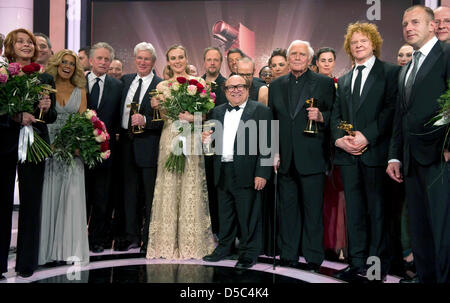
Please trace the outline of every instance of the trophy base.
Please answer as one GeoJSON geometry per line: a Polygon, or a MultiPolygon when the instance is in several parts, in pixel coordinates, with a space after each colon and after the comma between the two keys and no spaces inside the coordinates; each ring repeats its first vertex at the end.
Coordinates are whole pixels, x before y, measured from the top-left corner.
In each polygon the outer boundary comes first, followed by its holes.
{"type": "Polygon", "coordinates": [[[316,131],[309,130],[304,130],[304,133],[315,134],[319,133],[316,131]]]}
{"type": "Polygon", "coordinates": [[[152,119],[152,122],[163,121],[163,119],[159,118],[161,119],[152,119]]]}
{"type": "Polygon", "coordinates": [[[46,123],[46,121],[39,119],[35,119],[36,122],[46,123]]]}
{"type": "Polygon", "coordinates": [[[137,130],[132,132],[134,134],[140,134],[144,132],[143,130],[137,130]]]}

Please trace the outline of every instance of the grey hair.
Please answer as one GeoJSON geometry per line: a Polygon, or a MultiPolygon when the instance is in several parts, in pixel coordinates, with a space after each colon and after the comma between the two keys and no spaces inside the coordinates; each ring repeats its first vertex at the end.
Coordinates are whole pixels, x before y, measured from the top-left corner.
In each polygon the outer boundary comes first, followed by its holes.
{"type": "Polygon", "coordinates": [[[111,58],[110,59],[111,61],[114,60],[115,54],[114,50],[112,47],[112,46],[105,42],[98,42],[90,48],[89,57],[92,58],[94,54],[94,53],[97,49],[104,48],[108,50],[110,54],[111,58]]]}
{"type": "Polygon", "coordinates": [[[307,46],[309,54],[308,60],[309,59],[311,59],[314,55],[314,51],[309,42],[308,41],[298,40],[293,40],[287,50],[287,56],[289,56],[291,48],[295,45],[299,44],[303,44],[307,46]]]}
{"type": "Polygon", "coordinates": [[[148,51],[151,53],[153,62],[155,62],[157,58],[156,56],[156,52],[152,44],[147,42],[142,42],[138,44],[137,44],[134,49],[134,56],[136,56],[138,51],[144,51],[142,50],[148,51]]]}
{"type": "Polygon", "coordinates": [[[244,57],[239,59],[238,62],[239,64],[240,62],[247,63],[251,63],[253,68],[253,71],[255,71],[255,64],[254,62],[250,57],[246,56],[244,57]]]}

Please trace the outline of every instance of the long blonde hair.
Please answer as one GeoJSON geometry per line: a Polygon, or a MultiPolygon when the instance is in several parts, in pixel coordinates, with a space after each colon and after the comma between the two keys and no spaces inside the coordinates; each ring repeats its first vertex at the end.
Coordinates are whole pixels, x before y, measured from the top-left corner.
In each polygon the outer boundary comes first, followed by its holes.
{"type": "Polygon", "coordinates": [[[54,77],[55,82],[58,76],[58,67],[61,63],[62,59],[65,55],[72,55],[75,59],[75,70],[70,80],[73,85],[80,88],[85,88],[86,83],[86,79],[80,62],[76,54],[72,51],[67,49],[63,49],[55,54],[50,58],[46,72],[54,77]]]}

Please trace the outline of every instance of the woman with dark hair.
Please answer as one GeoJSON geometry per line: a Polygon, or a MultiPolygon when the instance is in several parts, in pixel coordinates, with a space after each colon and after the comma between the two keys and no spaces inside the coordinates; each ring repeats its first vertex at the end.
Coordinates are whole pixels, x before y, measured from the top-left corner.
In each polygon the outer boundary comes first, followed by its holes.
{"type": "MultiPolygon", "coordinates": [[[[200,259],[213,251],[214,247],[210,216],[203,155],[198,155],[194,152],[194,140],[189,140],[192,142],[185,164],[184,173],[171,172],[165,168],[165,164],[171,152],[174,140],[179,132],[173,131],[174,121],[165,117],[163,110],[162,115],[165,120],[160,140],[157,173],[150,220],[147,258],[184,259],[200,259]]],[[[177,77],[183,77],[187,79],[194,79],[206,86],[203,79],[188,75],[186,68],[188,64],[185,47],[178,45],[174,45],[168,49],[166,56],[167,62],[173,74],[172,78],[167,81],[160,82],[156,88],[160,91],[172,81],[176,81],[177,77]]],[[[187,111],[178,115],[179,120],[184,120],[190,122],[194,122],[194,116],[187,111]]],[[[159,108],[160,100],[155,97],[151,100],[153,108],[159,108]]]]}
{"type": "MultiPolygon", "coordinates": [[[[74,159],[74,164],[69,166],[55,158],[50,158],[46,160],[42,200],[41,228],[40,239],[39,264],[41,265],[55,261],[76,261],[85,264],[89,262],[89,249],[87,228],[85,189],[84,164],[76,152],[74,159]]],[[[57,91],[56,96],[56,110],[58,114],[57,119],[49,128],[50,142],[54,142],[55,138],[65,123],[70,114],[86,112],[87,103],[85,87],[86,81],[81,63],[76,54],[72,51],[65,49],[55,54],[50,60],[46,71],[54,77],[57,91]]]]}
{"type": "Polygon", "coordinates": [[[279,48],[275,48],[277,49],[274,49],[268,61],[268,65],[270,68],[272,72],[272,80],[273,80],[283,75],[286,75],[289,71],[289,67],[287,61],[287,54],[286,49],[279,48]]]}
{"type": "MultiPolygon", "coordinates": [[[[19,180],[19,194],[20,202],[18,228],[16,263],[15,271],[22,277],[28,277],[32,275],[38,266],[40,212],[42,199],[42,189],[45,166],[44,162],[37,163],[27,162],[17,164],[18,158],[18,142],[20,130],[23,126],[33,126],[35,132],[49,144],[49,137],[46,123],[54,123],[56,117],[54,93],[49,96],[43,96],[36,104],[33,113],[22,112],[13,116],[4,115],[0,116],[0,166],[2,171],[0,179],[0,236],[0,273],[7,272],[7,262],[11,236],[12,214],[13,209],[16,166],[19,180]],[[35,121],[42,109],[44,123],[35,121]]],[[[38,50],[36,40],[32,33],[26,29],[20,28],[9,33],[4,41],[5,51],[4,55],[10,63],[14,62],[19,63],[22,67],[35,61],[38,55],[38,50]]],[[[40,74],[39,79],[42,83],[54,86],[53,78],[47,74],[40,74]]]]}

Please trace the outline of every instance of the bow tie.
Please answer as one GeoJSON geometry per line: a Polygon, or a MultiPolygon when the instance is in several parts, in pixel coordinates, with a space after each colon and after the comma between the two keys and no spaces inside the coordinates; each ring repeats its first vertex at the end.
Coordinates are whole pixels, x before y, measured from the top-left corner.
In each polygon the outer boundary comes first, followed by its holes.
{"type": "Polygon", "coordinates": [[[229,104],[227,104],[227,109],[228,111],[232,111],[233,109],[237,111],[239,111],[241,109],[240,106],[232,106],[229,104]]]}

